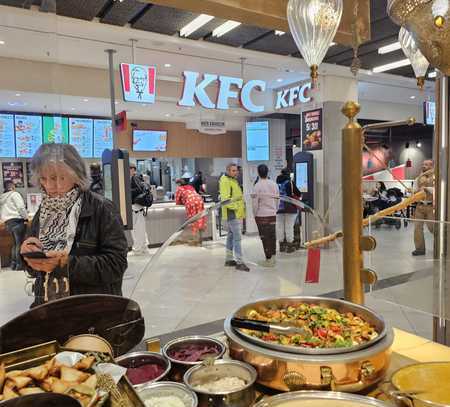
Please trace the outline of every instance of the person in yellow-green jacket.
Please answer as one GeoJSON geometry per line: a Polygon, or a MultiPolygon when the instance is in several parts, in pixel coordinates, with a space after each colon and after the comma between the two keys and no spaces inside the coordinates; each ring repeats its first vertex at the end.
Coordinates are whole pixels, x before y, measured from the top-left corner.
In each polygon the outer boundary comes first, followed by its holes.
{"type": "Polygon", "coordinates": [[[226,252],[225,267],[234,267],[238,270],[247,272],[251,269],[243,262],[241,241],[242,237],[241,227],[241,223],[245,216],[245,205],[242,190],[237,180],[238,174],[238,168],[236,164],[230,163],[226,169],[226,174],[221,177],[219,183],[221,201],[237,198],[243,198],[222,207],[222,219],[227,222],[228,232],[226,246],[226,252]]]}

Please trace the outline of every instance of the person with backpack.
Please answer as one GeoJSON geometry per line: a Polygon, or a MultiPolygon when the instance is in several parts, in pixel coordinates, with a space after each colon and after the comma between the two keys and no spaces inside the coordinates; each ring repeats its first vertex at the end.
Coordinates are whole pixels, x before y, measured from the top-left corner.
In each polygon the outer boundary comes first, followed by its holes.
{"type": "Polygon", "coordinates": [[[16,191],[14,182],[9,180],[4,182],[4,192],[0,197],[0,220],[5,222],[6,230],[13,236],[13,244],[11,252],[11,270],[22,270],[24,269],[21,256],[20,255],[20,247],[25,238],[26,232],[26,223],[28,216],[24,201],[21,194],[16,191]]]}
{"type": "MultiPolygon", "coordinates": [[[[280,199],[279,207],[277,213],[277,233],[280,246],[280,252],[294,253],[296,249],[294,242],[294,228],[298,213],[298,207],[294,204],[284,201],[280,199]]],[[[284,168],[281,173],[277,178],[276,182],[279,188],[280,198],[285,197],[298,200],[301,198],[301,193],[291,179],[288,168],[284,168]]]]}
{"type": "Polygon", "coordinates": [[[276,215],[278,207],[278,202],[279,190],[277,184],[268,178],[269,169],[266,164],[261,164],[257,167],[258,175],[258,180],[254,187],[252,195],[252,200],[253,212],[263,246],[266,260],[258,264],[264,267],[275,267],[276,243],[276,215]]]}
{"type": "MultiPolygon", "coordinates": [[[[186,216],[189,219],[204,211],[204,202],[202,197],[196,192],[195,187],[189,184],[191,177],[189,173],[184,173],[182,177],[176,181],[177,187],[175,196],[176,204],[185,206],[186,216]]],[[[192,233],[192,244],[197,245],[202,245],[202,234],[206,227],[206,217],[203,217],[190,225],[192,233]]]]}
{"type": "Polygon", "coordinates": [[[147,254],[148,240],[146,225],[146,219],[148,208],[153,204],[153,197],[149,187],[143,180],[137,172],[136,166],[132,164],[130,167],[130,181],[133,216],[133,228],[131,232],[133,240],[133,245],[131,255],[143,255],[147,254]]]}

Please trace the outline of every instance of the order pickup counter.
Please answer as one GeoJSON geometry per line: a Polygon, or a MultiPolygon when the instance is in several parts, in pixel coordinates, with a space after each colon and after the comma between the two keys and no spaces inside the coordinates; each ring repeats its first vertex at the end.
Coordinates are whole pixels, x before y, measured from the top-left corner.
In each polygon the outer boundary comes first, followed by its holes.
{"type": "MultiPolygon", "coordinates": [[[[155,247],[162,245],[172,234],[179,230],[179,229],[187,219],[185,209],[185,207],[181,205],[176,205],[174,201],[169,201],[165,202],[155,202],[148,210],[146,221],[147,233],[149,241],[149,245],[155,247]]],[[[206,230],[203,234],[203,240],[217,240],[216,215],[214,210],[207,217],[207,226],[206,230]]],[[[215,204],[213,203],[205,203],[205,209],[209,208],[215,204]]]]}

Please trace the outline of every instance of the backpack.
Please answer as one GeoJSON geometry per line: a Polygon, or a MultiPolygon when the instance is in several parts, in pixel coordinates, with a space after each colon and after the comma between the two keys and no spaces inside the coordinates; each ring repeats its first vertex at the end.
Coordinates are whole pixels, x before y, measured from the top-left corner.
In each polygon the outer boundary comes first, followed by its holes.
{"type": "MultiPolygon", "coordinates": [[[[279,193],[280,197],[289,197],[288,192],[288,186],[289,186],[291,182],[290,180],[287,180],[281,183],[278,183],[279,193]]],[[[287,209],[287,207],[288,203],[280,199],[279,208],[279,210],[283,211],[287,209]]]]}
{"type": "Polygon", "coordinates": [[[138,194],[135,199],[135,203],[144,207],[147,208],[151,207],[153,203],[153,196],[151,192],[150,187],[145,183],[141,181],[140,182],[136,182],[136,184],[140,190],[139,196],[138,194]]]}

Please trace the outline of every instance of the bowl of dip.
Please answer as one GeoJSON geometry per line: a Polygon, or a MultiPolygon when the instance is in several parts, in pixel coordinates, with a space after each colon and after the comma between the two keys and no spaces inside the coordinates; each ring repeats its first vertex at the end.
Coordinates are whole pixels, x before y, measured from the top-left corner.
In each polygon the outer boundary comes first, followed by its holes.
{"type": "Polygon", "coordinates": [[[135,352],[121,356],[115,360],[117,364],[127,369],[126,376],[133,386],[133,387],[137,389],[147,384],[162,380],[168,375],[171,369],[171,362],[161,354],[152,352],[143,351],[141,352],[135,352]]]}
{"type": "Polygon", "coordinates": [[[157,382],[140,387],[137,391],[138,395],[144,403],[146,407],[198,407],[198,400],[196,394],[190,390],[183,384],[171,382],[157,382]]]}
{"type": "Polygon", "coordinates": [[[253,367],[243,362],[232,360],[216,360],[212,364],[195,366],[188,370],[184,376],[184,382],[188,388],[196,393],[199,401],[199,407],[248,407],[253,406],[255,399],[255,390],[254,386],[257,378],[257,372],[253,367]]]}
{"type": "Polygon", "coordinates": [[[162,348],[162,353],[171,363],[173,368],[170,377],[173,381],[182,382],[186,371],[193,366],[200,365],[208,360],[216,360],[222,358],[226,350],[225,345],[217,339],[206,336],[187,336],[170,341],[162,348]]]}

